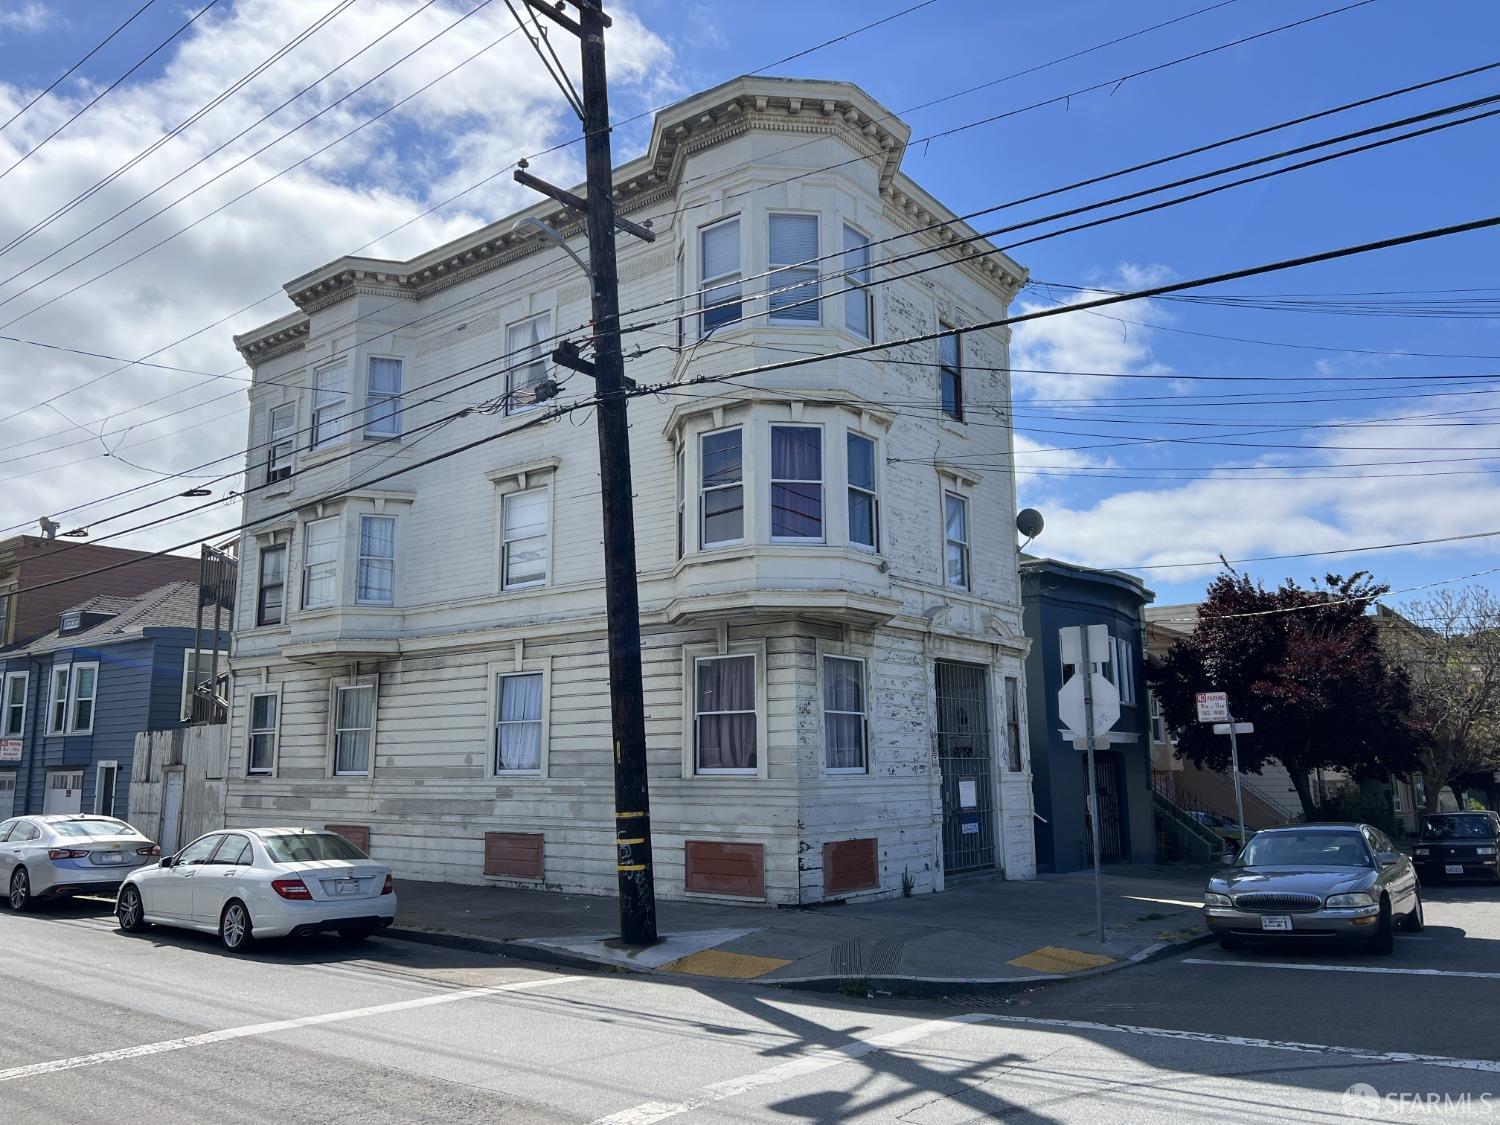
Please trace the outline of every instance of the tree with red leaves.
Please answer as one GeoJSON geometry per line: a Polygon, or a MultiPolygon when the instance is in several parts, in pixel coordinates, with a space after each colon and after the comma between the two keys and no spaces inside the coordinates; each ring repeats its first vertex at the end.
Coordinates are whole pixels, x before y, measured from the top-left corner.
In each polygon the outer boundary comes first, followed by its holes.
{"type": "Polygon", "coordinates": [[[1305,588],[1290,580],[1270,591],[1238,573],[1221,574],[1209,587],[1194,632],[1148,665],[1148,677],[1177,740],[1177,753],[1207,769],[1229,768],[1229,740],[1196,719],[1195,693],[1226,691],[1234,720],[1254,723],[1255,734],[1239,739],[1240,769],[1256,773],[1271,759],[1286,767],[1308,819],[1317,815],[1308,775],[1316,769],[1337,769],[1358,778],[1387,778],[1416,766],[1416,743],[1408,722],[1409,692],[1407,674],[1389,660],[1367,607],[1390,589],[1362,571],[1348,577],[1326,576],[1322,587],[1305,588]]]}

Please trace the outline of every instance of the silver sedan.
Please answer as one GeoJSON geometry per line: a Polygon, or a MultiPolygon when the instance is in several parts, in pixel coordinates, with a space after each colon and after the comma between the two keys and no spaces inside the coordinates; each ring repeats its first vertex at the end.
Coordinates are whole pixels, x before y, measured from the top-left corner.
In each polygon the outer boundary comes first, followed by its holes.
{"type": "Polygon", "coordinates": [[[5,886],[7,899],[13,911],[26,911],[36,900],[80,894],[114,894],[129,873],[141,867],[159,862],[160,847],[128,824],[112,817],[71,814],[45,814],[16,817],[0,824],[0,886],[5,886]]]}
{"type": "Polygon", "coordinates": [[[1211,877],[1204,896],[1205,922],[1225,949],[1234,949],[1248,939],[1315,939],[1363,943],[1374,953],[1391,953],[1396,927],[1415,932],[1423,929],[1423,910],[1418,881],[1412,865],[1379,829],[1365,824],[1309,824],[1263,830],[1250,840],[1233,864],[1211,877]]]}

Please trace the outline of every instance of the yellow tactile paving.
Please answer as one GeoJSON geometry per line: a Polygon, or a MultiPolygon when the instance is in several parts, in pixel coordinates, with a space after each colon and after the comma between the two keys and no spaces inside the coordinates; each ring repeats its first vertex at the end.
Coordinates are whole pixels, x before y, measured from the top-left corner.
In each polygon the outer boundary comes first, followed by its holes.
{"type": "Polygon", "coordinates": [[[1115,959],[1109,956],[1053,946],[1045,946],[1009,961],[1011,965],[1048,973],[1068,973],[1094,968],[1113,963],[1115,959]]]}
{"type": "Polygon", "coordinates": [[[791,963],[790,960],[742,954],[711,949],[690,954],[660,967],[664,971],[734,979],[754,979],[791,963]]]}

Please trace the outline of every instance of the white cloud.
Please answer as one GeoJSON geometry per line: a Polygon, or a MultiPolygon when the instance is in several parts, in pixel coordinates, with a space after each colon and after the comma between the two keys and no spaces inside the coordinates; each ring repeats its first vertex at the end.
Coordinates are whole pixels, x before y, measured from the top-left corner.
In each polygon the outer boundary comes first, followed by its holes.
{"type": "Polygon", "coordinates": [[[51,25],[56,17],[56,12],[38,0],[24,0],[24,2],[8,4],[0,7],[0,28],[28,33],[38,32],[51,25]]]}
{"type": "MultiPolygon", "coordinates": [[[[577,134],[578,124],[522,36],[507,38],[352,138],[280,177],[144,258],[0,331],[115,355],[141,356],[279,289],[286,281],[356,248],[517,159],[577,134]]],[[[417,49],[473,5],[438,0],[323,84],[198,168],[197,161],[419,8],[417,0],[360,0],[198,123],[42,232],[0,256],[0,280],[39,263],[1,289],[0,324],[132,255],[308,155],[505,34],[514,24],[503,4],[487,6],[347,101],[113,246],[102,244],[417,49]],[[45,264],[38,260],[186,169],[183,177],[45,264]],[[23,297],[20,289],[95,249],[99,252],[23,297]]],[[[22,232],[146,148],[325,12],[294,0],[241,0],[208,13],[180,40],[159,76],[120,87],[0,181],[0,232],[22,232]]],[[[107,430],[136,423],[120,454],[144,465],[178,470],[244,445],[243,384],[135,367],[61,400],[58,406],[79,423],[108,417],[107,430]],[[194,403],[209,405],[154,424],[150,418],[194,403]],[[130,408],[171,391],[177,395],[143,411],[130,408]]],[[[0,528],[151,478],[99,459],[61,467],[103,449],[47,410],[34,410],[0,424],[0,528]],[[40,450],[76,440],[83,444],[45,455],[40,450]]],[[[610,36],[612,110],[622,118],[654,104],[673,79],[672,54],[659,37],[617,7],[610,36]]],[[[502,216],[532,199],[507,173],[362,253],[405,258],[502,216]]],[[[79,384],[115,365],[0,341],[0,416],[79,384]]],[[[245,374],[230,337],[290,309],[279,296],[154,358],[194,370],[245,374]]],[[[0,168],[7,167],[80,108],[95,91],[70,82],[32,108],[0,136],[0,168]]],[[[227,506],[189,523],[135,536],[129,545],[163,546],[236,521],[227,506]]],[[[575,146],[532,162],[537,174],[565,183],[581,178],[581,149],[575,146]]],[[[33,93],[0,81],[0,121],[33,93]]],[[[558,38],[557,50],[571,65],[577,48],[558,38]]]]}
{"type": "MultiPolygon", "coordinates": [[[[1035,370],[1058,372],[1095,372],[1166,375],[1171,369],[1152,358],[1153,329],[1129,322],[1170,319],[1165,310],[1148,302],[1132,301],[1089,312],[1053,316],[1018,324],[1013,328],[1012,363],[1018,370],[1014,381],[1018,396],[1036,399],[1097,397],[1113,393],[1129,380],[1093,377],[1082,374],[1036,374],[1035,370]]],[[[1071,293],[1060,301],[1020,301],[1014,311],[1020,315],[1063,305],[1076,304],[1114,292],[1128,291],[1159,284],[1172,275],[1165,266],[1128,263],[1119,264],[1109,278],[1096,282],[1100,288],[1071,293]]]]}

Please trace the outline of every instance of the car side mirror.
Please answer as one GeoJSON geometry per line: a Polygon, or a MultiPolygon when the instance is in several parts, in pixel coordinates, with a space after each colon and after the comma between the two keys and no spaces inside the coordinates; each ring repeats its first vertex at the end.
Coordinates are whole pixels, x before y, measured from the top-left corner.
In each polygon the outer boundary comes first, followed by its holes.
{"type": "Polygon", "coordinates": [[[1390,866],[1399,862],[1401,858],[1400,854],[1395,852],[1381,852],[1377,857],[1377,863],[1382,868],[1390,866]]]}
{"type": "Polygon", "coordinates": [[[169,868],[174,865],[176,857],[173,855],[166,855],[168,856],[163,856],[159,862],[159,866],[162,868],[169,868]]]}

